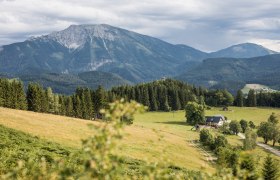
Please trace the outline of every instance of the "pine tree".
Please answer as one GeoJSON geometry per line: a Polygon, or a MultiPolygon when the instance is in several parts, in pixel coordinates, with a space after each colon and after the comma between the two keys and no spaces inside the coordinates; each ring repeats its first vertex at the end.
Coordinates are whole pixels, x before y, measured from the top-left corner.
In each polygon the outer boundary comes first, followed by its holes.
{"type": "Polygon", "coordinates": [[[264,180],[277,180],[279,176],[278,171],[278,166],[275,161],[274,161],[270,155],[268,155],[265,160],[265,161],[263,165],[262,173],[263,177],[264,180]]]}
{"type": "Polygon", "coordinates": [[[54,102],[54,95],[51,88],[49,86],[46,91],[47,92],[48,106],[48,112],[53,113],[55,112],[55,108],[54,105],[55,107],[54,102]]]}
{"type": "Polygon", "coordinates": [[[144,105],[148,107],[150,107],[150,103],[148,91],[147,87],[143,86],[142,89],[141,103],[144,105]]]}
{"type": "Polygon", "coordinates": [[[95,90],[94,97],[94,107],[95,113],[97,118],[101,118],[100,110],[105,107],[106,103],[107,105],[106,93],[104,89],[103,89],[100,85],[96,91],[95,90]]]}
{"type": "Polygon", "coordinates": [[[3,79],[0,79],[0,106],[3,106],[4,104],[4,85],[3,87],[4,83],[3,85],[3,79]]]}
{"type": "Polygon", "coordinates": [[[41,92],[41,112],[49,112],[49,104],[47,94],[47,92],[42,86],[40,90],[41,92]]]}
{"type": "Polygon", "coordinates": [[[250,107],[255,107],[257,104],[255,91],[252,89],[250,89],[248,95],[247,101],[247,105],[250,107]]]}
{"type": "Polygon", "coordinates": [[[78,118],[82,118],[82,108],[81,101],[78,95],[75,95],[73,99],[74,100],[73,103],[74,107],[73,105],[74,111],[74,116],[78,118]]]}
{"type": "Polygon", "coordinates": [[[60,95],[59,98],[60,109],[59,112],[60,115],[66,115],[66,98],[64,96],[60,95]]]}
{"type": "Polygon", "coordinates": [[[40,88],[38,84],[31,83],[28,85],[27,94],[28,110],[30,110],[36,112],[41,112],[41,97],[42,99],[41,95],[40,88]]]}
{"type": "Polygon", "coordinates": [[[243,107],[244,103],[243,102],[243,94],[241,90],[238,90],[236,97],[235,103],[236,101],[236,106],[241,107],[243,107]]]}
{"type": "Polygon", "coordinates": [[[9,108],[13,107],[12,106],[12,96],[13,96],[11,92],[12,92],[12,89],[10,84],[8,80],[7,79],[2,82],[3,84],[3,93],[4,101],[3,106],[9,108]]]}
{"type": "Polygon", "coordinates": [[[252,179],[256,179],[259,177],[257,177],[255,164],[256,164],[254,159],[253,156],[249,155],[246,155],[243,159],[240,164],[240,169],[247,170],[245,171],[249,172],[247,179],[251,180],[250,179],[254,180],[252,179]]]}
{"type": "Polygon", "coordinates": [[[71,96],[69,97],[67,97],[66,100],[66,116],[70,116],[70,117],[74,116],[73,105],[73,99],[72,101],[73,97],[71,96]]]}
{"type": "Polygon", "coordinates": [[[27,108],[27,103],[26,96],[24,90],[24,86],[22,82],[18,82],[17,85],[17,94],[18,108],[22,110],[26,110],[27,108]]]}
{"type": "Polygon", "coordinates": [[[172,106],[171,106],[173,111],[181,109],[181,106],[178,94],[178,91],[174,90],[172,92],[172,97],[171,102],[172,106]]]}
{"type": "Polygon", "coordinates": [[[158,109],[158,105],[156,97],[157,97],[157,94],[155,90],[152,86],[149,86],[149,90],[148,88],[149,92],[150,106],[150,110],[153,111],[157,111],[158,109]]]}

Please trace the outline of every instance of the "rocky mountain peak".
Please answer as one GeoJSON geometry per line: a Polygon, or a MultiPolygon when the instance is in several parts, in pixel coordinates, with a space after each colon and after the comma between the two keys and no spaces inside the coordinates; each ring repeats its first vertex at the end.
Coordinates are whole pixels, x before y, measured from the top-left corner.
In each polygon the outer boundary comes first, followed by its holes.
{"type": "Polygon", "coordinates": [[[57,31],[52,33],[48,35],[30,39],[31,40],[41,39],[48,40],[50,39],[58,42],[64,46],[70,49],[76,49],[83,45],[88,41],[92,41],[93,38],[99,38],[104,40],[113,41],[117,38],[120,33],[118,28],[115,28],[109,25],[104,24],[100,24],[94,25],[85,24],[83,25],[71,25],[67,28],[61,31],[57,31]]]}

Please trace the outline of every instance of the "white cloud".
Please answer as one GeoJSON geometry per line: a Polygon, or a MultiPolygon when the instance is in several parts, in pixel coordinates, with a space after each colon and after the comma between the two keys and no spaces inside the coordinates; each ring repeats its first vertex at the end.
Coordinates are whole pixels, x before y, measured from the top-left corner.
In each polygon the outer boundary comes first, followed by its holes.
{"type": "Polygon", "coordinates": [[[98,24],[103,23],[117,26],[163,39],[173,43],[185,44],[209,51],[219,49],[237,43],[246,42],[252,39],[273,39],[277,38],[280,28],[279,21],[280,1],[270,0],[229,0],[225,1],[217,0],[211,0],[207,1],[203,0],[131,0],[69,0],[65,1],[61,0],[0,0],[0,45],[24,40],[29,36],[33,35],[46,34],[55,31],[61,30],[72,24],[98,24]]]}
{"type": "Polygon", "coordinates": [[[280,52],[280,39],[276,40],[266,39],[252,39],[247,42],[251,42],[254,43],[259,44],[272,50],[278,52],[280,52]]]}

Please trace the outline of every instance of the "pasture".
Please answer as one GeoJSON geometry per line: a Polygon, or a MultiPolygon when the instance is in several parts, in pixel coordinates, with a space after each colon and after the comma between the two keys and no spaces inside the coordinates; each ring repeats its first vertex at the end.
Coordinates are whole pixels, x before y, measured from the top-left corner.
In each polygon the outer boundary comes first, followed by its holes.
{"type": "MultiPolygon", "coordinates": [[[[190,141],[197,140],[200,134],[191,130],[191,126],[186,125],[185,120],[185,115],[184,111],[178,111],[176,112],[149,112],[142,114],[136,114],[134,124],[125,128],[125,136],[121,143],[121,148],[118,153],[123,156],[137,160],[149,161],[153,162],[155,161],[168,160],[170,164],[191,170],[198,170],[211,173],[215,171],[215,166],[207,161],[203,154],[195,147],[191,145],[190,141]]],[[[81,139],[85,139],[95,132],[88,128],[88,124],[97,124],[101,122],[89,121],[73,118],[61,116],[9,109],[5,108],[0,108],[0,124],[15,129],[19,130],[52,142],[58,143],[66,147],[77,149],[81,147],[81,139]]],[[[273,112],[280,118],[280,109],[264,108],[247,108],[230,107],[228,111],[222,111],[221,108],[214,108],[206,111],[206,115],[222,114],[232,120],[237,120],[244,119],[253,121],[257,125],[262,121],[266,121],[269,115],[273,112]]],[[[242,143],[237,136],[227,136],[232,145],[240,146],[242,143]]],[[[255,150],[250,152],[261,158],[265,157],[267,153],[259,147],[255,150]]]]}

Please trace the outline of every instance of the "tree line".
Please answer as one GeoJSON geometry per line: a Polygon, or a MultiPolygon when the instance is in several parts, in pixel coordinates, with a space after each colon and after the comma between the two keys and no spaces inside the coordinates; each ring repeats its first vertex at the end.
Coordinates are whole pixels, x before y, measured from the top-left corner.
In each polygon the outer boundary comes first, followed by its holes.
{"type": "Polygon", "coordinates": [[[242,92],[243,91],[238,91],[235,98],[226,90],[209,90],[205,88],[193,86],[176,80],[168,79],[162,80],[130,86],[127,85],[123,86],[115,87],[107,91],[103,88],[101,86],[94,90],[87,88],[77,88],[74,94],[69,96],[53,93],[52,88],[43,88],[39,83],[30,83],[25,91],[22,81],[15,79],[10,80],[6,79],[0,79],[0,106],[10,108],[28,110],[38,112],[50,113],[74,117],[86,119],[97,118],[101,118],[99,111],[101,108],[106,107],[108,103],[123,98],[129,101],[134,100],[148,107],[148,111],[170,111],[183,110],[186,106],[188,102],[196,102],[204,107],[209,106],[228,106],[232,105],[241,106],[269,106],[280,107],[280,93],[264,93],[262,92],[257,94],[251,89],[246,99],[242,92]]]}
{"type": "Polygon", "coordinates": [[[241,107],[245,106],[250,107],[262,106],[267,107],[280,107],[280,92],[267,92],[261,91],[257,93],[252,89],[251,88],[246,98],[245,96],[241,90],[238,91],[235,100],[234,105],[241,107]]]}
{"type": "Polygon", "coordinates": [[[209,90],[205,88],[200,87],[196,87],[176,80],[170,79],[166,79],[164,80],[160,80],[148,83],[141,84],[133,86],[124,86],[116,87],[112,88],[109,92],[115,96],[113,97],[122,97],[128,100],[134,100],[148,107],[150,111],[162,111],[179,110],[183,110],[188,102],[197,102],[200,104],[206,104],[209,106],[228,106],[233,104],[234,98],[227,90],[209,90]]]}
{"type": "Polygon", "coordinates": [[[9,108],[27,110],[38,112],[49,113],[74,117],[86,119],[90,119],[94,117],[100,118],[99,110],[105,107],[108,101],[108,94],[101,86],[95,90],[91,90],[87,88],[77,88],[75,93],[71,96],[67,96],[53,93],[51,88],[44,89],[42,86],[37,83],[30,83],[27,88],[26,92],[25,94],[23,83],[16,79],[11,80],[5,79],[0,79],[0,106],[9,108]]]}

